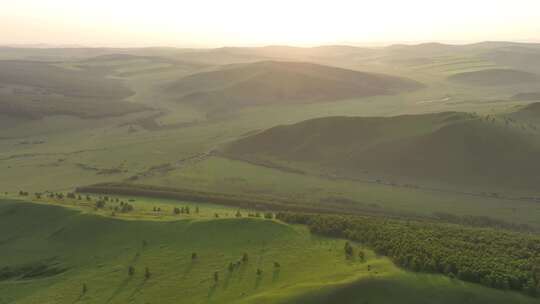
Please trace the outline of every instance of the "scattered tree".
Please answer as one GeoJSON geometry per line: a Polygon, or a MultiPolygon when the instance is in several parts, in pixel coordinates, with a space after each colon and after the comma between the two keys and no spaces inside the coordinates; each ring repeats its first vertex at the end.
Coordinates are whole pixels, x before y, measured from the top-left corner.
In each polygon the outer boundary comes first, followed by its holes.
{"type": "Polygon", "coordinates": [[[256,274],[258,275],[256,276],[260,276],[264,273],[263,272],[262,270],[258,268],[256,274]]]}
{"type": "Polygon", "coordinates": [[[361,249],[358,253],[358,256],[361,261],[365,261],[365,255],[363,251],[361,249]]]}
{"type": "Polygon", "coordinates": [[[198,257],[197,253],[194,252],[194,254],[193,252],[191,256],[192,260],[196,260],[198,257]]]}
{"type": "Polygon", "coordinates": [[[344,247],[345,253],[348,257],[351,257],[354,253],[354,249],[350,244],[349,242],[346,242],[344,247]]]}
{"type": "Polygon", "coordinates": [[[83,295],[87,293],[87,287],[86,283],[83,283],[82,286],[82,293],[83,295]]]}
{"type": "Polygon", "coordinates": [[[102,200],[98,200],[97,202],[96,200],[95,206],[97,209],[101,209],[104,208],[106,203],[104,203],[106,202],[102,200]]]}
{"type": "Polygon", "coordinates": [[[135,268],[133,266],[129,266],[128,269],[128,274],[131,278],[135,273],[135,268]]]}
{"type": "Polygon", "coordinates": [[[238,210],[235,216],[238,218],[242,217],[242,215],[239,210],[238,210]]]}
{"type": "Polygon", "coordinates": [[[151,275],[151,274],[148,267],[145,267],[145,274],[144,276],[146,280],[150,279],[151,275]]]}
{"type": "Polygon", "coordinates": [[[126,203],[122,206],[121,210],[123,213],[127,213],[133,211],[133,209],[134,209],[132,205],[126,203]]]}
{"type": "Polygon", "coordinates": [[[219,279],[219,272],[215,271],[217,272],[214,272],[214,282],[217,283],[218,283],[219,279]]]}
{"type": "Polygon", "coordinates": [[[244,263],[248,262],[249,258],[247,253],[244,253],[242,258],[242,262],[244,262],[244,263]]]}

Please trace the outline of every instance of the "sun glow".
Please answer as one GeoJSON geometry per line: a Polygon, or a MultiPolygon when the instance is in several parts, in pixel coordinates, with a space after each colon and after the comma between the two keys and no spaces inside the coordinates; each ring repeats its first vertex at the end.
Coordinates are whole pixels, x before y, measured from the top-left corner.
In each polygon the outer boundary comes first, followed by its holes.
{"type": "Polygon", "coordinates": [[[540,1],[534,0],[499,1],[495,0],[457,1],[403,0],[357,1],[338,0],[330,1],[304,0],[287,1],[283,0],[264,1],[244,0],[214,1],[209,0],[187,1],[156,0],[152,1],[102,0],[89,1],[69,0],[21,0],[15,1],[1,0],[0,21],[0,43],[61,43],[84,44],[204,46],[281,44],[310,45],[333,43],[359,43],[372,42],[429,41],[522,40],[540,39],[540,1]]]}

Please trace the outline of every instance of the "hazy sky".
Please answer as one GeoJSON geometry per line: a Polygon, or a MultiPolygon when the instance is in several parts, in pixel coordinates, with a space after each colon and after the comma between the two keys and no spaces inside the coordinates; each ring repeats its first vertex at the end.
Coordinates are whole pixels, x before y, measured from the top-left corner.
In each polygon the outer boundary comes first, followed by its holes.
{"type": "Polygon", "coordinates": [[[144,45],[187,46],[263,45],[272,44],[311,45],[338,43],[360,43],[440,41],[468,42],[490,40],[540,41],[540,0],[350,0],[321,1],[317,0],[205,0],[189,1],[155,0],[149,1],[119,0],[0,0],[0,44],[33,44],[38,43],[59,44],[111,45],[140,46],[144,45]]]}

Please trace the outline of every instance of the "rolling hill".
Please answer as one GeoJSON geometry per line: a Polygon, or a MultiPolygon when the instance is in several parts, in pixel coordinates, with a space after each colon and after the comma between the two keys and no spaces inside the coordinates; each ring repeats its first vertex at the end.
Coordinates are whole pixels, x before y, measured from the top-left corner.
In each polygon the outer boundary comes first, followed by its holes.
{"type": "Polygon", "coordinates": [[[432,182],[456,186],[517,189],[538,191],[540,165],[536,160],[540,147],[537,133],[527,133],[517,124],[493,117],[480,117],[463,113],[445,112],[447,113],[401,116],[384,118],[330,117],[311,120],[292,125],[275,127],[255,135],[249,136],[232,143],[223,150],[226,156],[251,162],[299,169],[314,168],[327,174],[357,178],[361,177],[380,178],[386,180],[396,180],[432,182]]]}
{"type": "Polygon", "coordinates": [[[123,101],[134,93],[124,85],[120,80],[109,78],[104,75],[83,70],[63,68],[59,64],[29,61],[0,61],[0,113],[29,118],[38,118],[49,115],[72,115],[82,117],[93,117],[112,116],[144,110],[142,106],[123,101]]]}
{"type": "Polygon", "coordinates": [[[423,86],[412,80],[385,75],[361,72],[302,62],[288,62],[264,61],[255,63],[231,65],[216,70],[200,73],[186,77],[169,85],[166,89],[172,94],[179,95],[179,101],[205,107],[240,107],[258,105],[285,104],[295,104],[325,102],[380,95],[390,95],[417,89],[423,86]]]}
{"type": "Polygon", "coordinates": [[[498,86],[533,83],[540,81],[540,78],[535,74],[523,71],[510,69],[485,69],[485,70],[466,72],[456,74],[449,77],[449,80],[455,82],[468,85],[479,86],[498,86]]]}

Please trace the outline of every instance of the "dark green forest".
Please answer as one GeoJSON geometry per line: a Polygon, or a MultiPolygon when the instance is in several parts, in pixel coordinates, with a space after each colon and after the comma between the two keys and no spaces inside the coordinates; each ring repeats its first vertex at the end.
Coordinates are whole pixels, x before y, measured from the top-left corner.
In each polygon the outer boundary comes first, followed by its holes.
{"type": "Polygon", "coordinates": [[[288,223],[303,224],[307,225],[313,233],[329,236],[346,238],[371,247],[379,254],[390,257],[396,264],[409,270],[418,272],[439,273],[465,281],[477,283],[494,288],[522,291],[532,296],[539,296],[540,288],[540,238],[536,235],[489,228],[475,228],[456,225],[417,221],[369,217],[307,214],[281,212],[276,215],[278,219],[288,223]]]}

